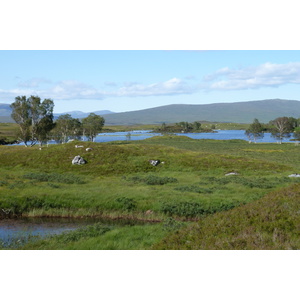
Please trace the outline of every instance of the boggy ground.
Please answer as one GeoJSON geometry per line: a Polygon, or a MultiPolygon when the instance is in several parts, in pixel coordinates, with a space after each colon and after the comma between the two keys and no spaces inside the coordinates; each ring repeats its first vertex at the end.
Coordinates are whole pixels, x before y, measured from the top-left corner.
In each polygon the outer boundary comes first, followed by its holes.
{"type": "MultiPolygon", "coordinates": [[[[220,215],[225,215],[229,223],[235,211],[243,209],[247,210],[248,205],[257,205],[258,212],[265,207],[264,202],[278,194],[283,187],[285,191],[298,189],[294,184],[299,179],[287,177],[292,173],[296,173],[299,169],[300,148],[292,144],[249,144],[244,141],[226,141],[194,140],[182,137],[165,136],[140,141],[105,143],[75,142],[62,145],[50,145],[40,151],[37,147],[27,148],[20,146],[0,146],[0,167],[1,171],[0,190],[0,208],[11,216],[78,217],[88,216],[92,217],[127,218],[150,221],[148,225],[124,226],[113,226],[107,227],[97,224],[81,231],[71,233],[28,244],[23,249],[206,249],[205,243],[199,243],[198,239],[208,236],[205,231],[194,231],[196,224],[211,223],[220,215]],[[75,155],[82,155],[88,163],[80,166],[70,164],[75,155]],[[155,167],[149,163],[149,159],[158,159],[164,162],[155,167]],[[184,237],[189,233],[194,234],[193,238],[189,235],[188,244],[184,237]],[[224,176],[230,172],[235,172],[239,175],[224,176]],[[89,147],[93,149],[89,153],[84,150],[89,147]],[[85,147],[75,149],[76,144],[85,147]],[[193,240],[198,241],[194,246],[193,240]]],[[[211,248],[220,249],[241,249],[255,248],[252,243],[248,245],[247,240],[241,243],[217,244],[211,243],[211,248]]],[[[265,241],[265,247],[290,248],[298,248],[297,244],[271,245],[265,241]]],[[[241,226],[235,226],[232,220],[230,236],[240,235],[241,226]]],[[[282,237],[282,231],[293,230],[288,228],[276,228],[277,224],[271,233],[282,237]]],[[[259,224],[253,221],[252,227],[254,231],[259,224]]],[[[276,209],[268,212],[276,215],[276,209]]],[[[214,234],[213,229],[206,229],[214,234]]],[[[259,244],[258,249],[265,248],[259,244]]],[[[259,231],[262,237],[264,232],[259,231]]]]}

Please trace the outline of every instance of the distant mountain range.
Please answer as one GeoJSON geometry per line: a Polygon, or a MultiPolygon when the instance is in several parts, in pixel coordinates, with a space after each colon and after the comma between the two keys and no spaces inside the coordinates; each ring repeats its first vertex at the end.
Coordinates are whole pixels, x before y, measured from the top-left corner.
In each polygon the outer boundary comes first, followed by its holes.
{"type": "Polygon", "coordinates": [[[177,104],[158,107],[142,110],[105,115],[106,124],[147,124],[174,123],[182,121],[190,122],[197,121],[225,122],[240,123],[252,123],[253,119],[256,118],[261,122],[266,123],[280,116],[285,116],[299,118],[300,116],[300,101],[294,100],[288,100],[274,99],[270,100],[264,100],[243,102],[227,103],[220,103],[196,105],[177,104]]]}
{"type": "MultiPolygon", "coordinates": [[[[10,117],[12,111],[9,104],[1,104],[0,102],[0,122],[13,122],[12,118],[10,117]]],[[[56,119],[61,115],[65,114],[69,114],[74,118],[79,118],[79,119],[87,117],[90,113],[86,113],[81,111],[72,111],[70,112],[58,113],[54,113],[54,119],[56,119]]],[[[114,114],[114,112],[107,110],[102,110],[100,111],[95,111],[94,113],[99,115],[114,114]]]]}
{"type": "MultiPolygon", "coordinates": [[[[151,124],[174,123],[184,121],[188,122],[199,121],[224,122],[241,123],[251,123],[255,117],[261,122],[266,123],[280,116],[284,116],[300,118],[300,101],[294,100],[271,99],[269,100],[263,100],[242,102],[226,103],[202,104],[196,105],[176,104],[129,112],[115,113],[105,110],[93,112],[99,115],[105,115],[105,124],[109,125],[151,124]]],[[[8,104],[0,104],[0,122],[9,122],[11,110],[8,104]]],[[[60,115],[68,113],[74,118],[83,118],[90,114],[79,111],[73,111],[54,115],[56,118],[60,115]]]]}
{"type": "MultiPolygon", "coordinates": [[[[79,118],[79,119],[87,117],[90,113],[86,113],[81,111],[70,111],[72,112],[59,113],[55,113],[54,116],[55,119],[59,117],[60,115],[69,114],[74,118],[79,118]]],[[[108,114],[114,114],[114,112],[107,110],[102,110],[100,111],[94,111],[93,113],[97,114],[102,116],[108,114]]]]}

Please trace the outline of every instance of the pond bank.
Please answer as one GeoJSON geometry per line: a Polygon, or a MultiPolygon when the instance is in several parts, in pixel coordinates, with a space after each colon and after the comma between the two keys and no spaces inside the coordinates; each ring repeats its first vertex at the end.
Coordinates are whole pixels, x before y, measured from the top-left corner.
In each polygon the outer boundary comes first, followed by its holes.
{"type": "Polygon", "coordinates": [[[29,242],[42,239],[48,238],[52,236],[72,231],[89,226],[97,224],[106,227],[117,227],[143,225],[149,225],[157,223],[159,221],[146,221],[140,220],[119,218],[117,219],[98,217],[99,218],[93,217],[74,217],[76,218],[68,217],[22,217],[18,218],[12,218],[0,219],[0,248],[17,248],[29,242]]]}

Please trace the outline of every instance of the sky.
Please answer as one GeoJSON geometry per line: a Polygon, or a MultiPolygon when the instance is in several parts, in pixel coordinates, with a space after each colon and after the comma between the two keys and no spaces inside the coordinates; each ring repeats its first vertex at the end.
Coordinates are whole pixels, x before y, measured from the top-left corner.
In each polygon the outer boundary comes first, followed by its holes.
{"type": "Polygon", "coordinates": [[[1,50],[0,55],[0,103],[12,103],[16,96],[27,95],[38,95],[42,99],[49,98],[53,100],[55,105],[54,112],[59,113],[77,110],[88,112],[103,110],[109,110],[115,112],[133,111],[171,104],[204,104],[226,102],[234,102],[280,98],[281,99],[300,100],[300,50],[194,50],[190,51],[186,50],[1,50]]]}

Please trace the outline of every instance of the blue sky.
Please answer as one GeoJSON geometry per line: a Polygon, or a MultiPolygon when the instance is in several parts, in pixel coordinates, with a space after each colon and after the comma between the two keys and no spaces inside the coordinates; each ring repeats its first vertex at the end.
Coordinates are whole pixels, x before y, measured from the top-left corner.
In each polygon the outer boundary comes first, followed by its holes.
{"type": "Polygon", "coordinates": [[[42,99],[47,98],[53,99],[55,104],[55,112],[63,112],[77,110],[87,112],[99,110],[109,110],[117,112],[136,110],[171,104],[200,104],[271,99],[275,98],[300,100],[300,51],[275,50],[271,51],[266,50],[186,51],[123,50],[74,51],[19,50],[15,51],[0,51],[0,103],[12,103],[15,97],[21,95],[39,95],[42,99]]]}
{"type": "Polygon", "coordinates": [[[77,51],[73,50],[67,51],[38,51],[31,50],[25,51],[0,51],[0,103],[12,103],[15,97],[21,95],[39,95],[42,99],[47,98],[53,99],[55,104],[55,112],[63,112],[77,110],[87,112],[99,110],[109,110],[117,112],[136,110],[171,104],[200,104],[271,99],[275,98],[300,100],[300,51],[275,50],[271,51],[265,50],[188,51],[120,50],[77,51]]]}
{"type": "Polygon", "coordinates": [[[54,100],[56,112],[79,110],[86,112],[101,110],[109,110],[117,112],[136,110],[171,104],[200,104],[245,101],[278,98],[300,100],[299,86],[300,82],[300,55],[298,39],[298,7],[296,1],[286,0],[285,5],[255,0],[248,6],[243,1],[231,0],[226,1],[216,0],[200,2],[195,0],[177,1],[152,1],[146,5],[146,1],[130,0],[126,1],[116,0],[106,1],[99,5],[99,1],[88,0],[84,3],[64,1],[11,0],[4,3],[0,20],[1,31],[0,60],[0,103],[12,103],[17,95],[36,95],[54,100]]]}
{"type": "Polygon", "coordinates": [[[47,98],[53,99],[55,104],[55,112],[63,112],[77,110],[87,112],[99,110],[109,110],[117,112],[136,110],[171,104],[201,104],[271,99],[275,98],[300,100],[300,51],[274,50],[250,50],[200,51],[118,50],[78,51],[72,50],[48,51],[44,50],[38,51],[25,50],[7,51],[2,50],[0,54],[0,103],[12,103],[15,97],[21,95],[39,95],[42,99],[47,98]]]}

